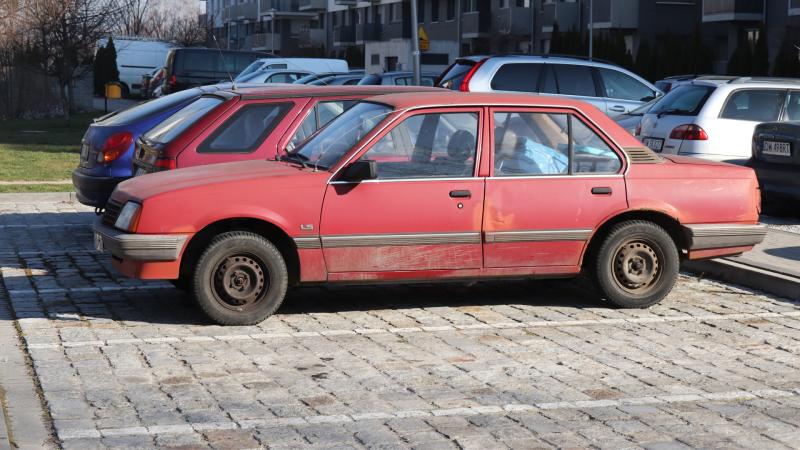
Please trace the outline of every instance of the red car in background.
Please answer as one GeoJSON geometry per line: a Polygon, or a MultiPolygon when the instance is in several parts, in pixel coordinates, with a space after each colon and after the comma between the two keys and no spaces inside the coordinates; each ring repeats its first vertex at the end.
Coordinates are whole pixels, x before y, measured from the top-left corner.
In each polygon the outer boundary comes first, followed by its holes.
{"type": "Polygon", "coordinates": [[[217,91],[210,95],[203,95],[159,124],[138,139],[133,159],[134,176],[172,169],[234,161],[274,159],[280,149],[290,149],[361,99],[379,94],[426,91],[439,92],[438,88],[391,86],[317,86],[273,84],[269,86],[217,91]]]}
{"type": "Polygon", "coordinates": [[[593,106],[573,100],[520,94],[424,93],[376,96],[356,104],[279,161],[244,162],[198,167],[128,180],[118,186],[94,228],[96,247],[112,252],[114,267],[132,278],[182,280],[208,316],[220,324],[254,324],[277,310],[289,287],[313,283],[349,283],[513,277],[574,277],[583,272],[591,276],[604,297],[620,307],[649,307],[667,296],[676,281],[681,259],[700,259],[745,252],[764,239],[765,229],[759,223],[759,184],[750,168],[652,152],[593,106]]]}

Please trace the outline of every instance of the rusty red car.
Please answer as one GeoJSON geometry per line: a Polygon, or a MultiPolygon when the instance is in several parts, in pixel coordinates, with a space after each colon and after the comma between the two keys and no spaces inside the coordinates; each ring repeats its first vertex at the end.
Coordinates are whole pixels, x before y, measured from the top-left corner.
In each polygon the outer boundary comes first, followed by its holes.
{"type": "Polygon", "coordinates": [[[265,86],[220,90],[199,97],[157,125],[137,140],[132,162],[134,176],[172,169],[234,161],[274,159],[279,149],[292,148],[359,100],[379,94],[439,90],[435,88],[414,86],[320,86],[273,84],[265,86]]]}
{"type": "Polygon", "coordinates": [[[593,106],[573,100],[521,94],[428,92],[375,96],[358,103],[277,161],[241,162],[203,166],[135,178],[118,185],[103,216],[94,225],[96,247],[111,252],[114,266],[125,275],[146,279],[169,279],[189,290],[207,315],[219,324],[253,325],[277,310],[289,288],[314,283],[352,283],[516,277],[575,277],[584,272],[594,280],[601,296],[617,307],[648,307],[665,298],[677,280],[681,259],[702,259],[745,252],[764,239],[765,229],[758,222],[760,199],[757,179],[749,168],[685,157],[654,154],[593,106]]]}

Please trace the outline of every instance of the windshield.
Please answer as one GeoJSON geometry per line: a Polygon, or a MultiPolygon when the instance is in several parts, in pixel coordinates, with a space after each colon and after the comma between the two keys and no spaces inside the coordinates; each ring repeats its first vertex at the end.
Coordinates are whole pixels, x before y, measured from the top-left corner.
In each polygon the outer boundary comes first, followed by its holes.
{"type": "Polygon", "coordinates": [[[142,103],[127,109],[98,122],[96,124],[107,126],[128,125],[176,106],[197,97],[202,94],[202,90],[197,88],[193,88],[162,97],[142,103]]]}
{"type": "Polygon", "coordinates": [[[259,70],[259,69],[264,63],[263,61],[257,60],[249,65],[241,72],[235,77],[234,81],[240,81],[245,80],[246,76],[259,70]]]}
{"type": "Polygon", "coordinates": [[[223,99],[216,97],[201,97],[172,115],[147,133],[144,137],[147,140],[162,143],[170,142],[203,116],[212,109],[223,102],[223,99]]]}
{"type": "Polygon", "coordinates": [[[657,102],[649,112],[649,114],[676,115],[697,115],[715,88],[711,86],[697,85],[683,85],[675,88],[662,97],[657,102]]]}
{"type": "Polygon", "coordinates": [[[376,127],[388,115],[394,111],[389,106],[370,102],[360,102],[339,116],[303,143],[295,152],[291,153],[306,162],[324,169],[330,168],[346,153],[356,145],[359,141],[376,127]]]}

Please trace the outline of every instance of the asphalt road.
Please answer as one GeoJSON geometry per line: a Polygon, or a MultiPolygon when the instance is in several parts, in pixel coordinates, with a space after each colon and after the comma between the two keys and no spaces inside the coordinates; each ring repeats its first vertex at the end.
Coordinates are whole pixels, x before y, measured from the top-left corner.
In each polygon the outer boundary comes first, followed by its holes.
{"type": "MultiPolygon", "coordinates": [[[[44,412],[41,427],[51,432],[52,446],[67,448],[298,448],[547,448],[556,447],[639,448],[797,448],[800,436],[800,304],[684,274],[666,301],[648,310],[614,310],[576,281],[523,281],[386,287],[303,289],[292,292],[279,313],[256,327],[221,327],[208,323],[184,294],[163,282],[142,282],[122,278],[112,270],[109,256],[94,252],[88,225],[94,216],[88,208],[66,203],[0,203],[0,267],[6,292],[0,299],[8,311],[0,320],[20,331],[22,353],[30,366],[30,383],[44,412]]],[[[10,348],[17,336],[0,335],[0,348],[10,348]]],[[[5,405],[10,417],[22,413],[12,405],[5,405]]]]}

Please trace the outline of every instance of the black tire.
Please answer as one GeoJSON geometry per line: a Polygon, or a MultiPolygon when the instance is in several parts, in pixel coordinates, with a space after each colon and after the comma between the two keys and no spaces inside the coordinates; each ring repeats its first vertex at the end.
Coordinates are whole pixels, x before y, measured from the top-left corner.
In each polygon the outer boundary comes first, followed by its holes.
{"type": "Polygon", "coordinates": [[[604,297],[617,307],[630,308],[646,308],[659,302],[670,292],[677,280],[680,262],[677,247],[670,235],[661,227],[652,222],[642,221],[627,221],[615,225],[606,236],[598,251],[594,269],[595,280],[604,297]]]}
{"type": "Polygon", "coordinates": [[[235,231],[221,234],[213,239],[200,257],[194,269],[193,278],[193,289],[196,301],[205,314],[220,325],[252,325],[263,321],[278,309],[285,297],[288,285],[288,273],[284,259],[276,247],[262,236],[249,232],[235,231]]]}
{"type": "Polygon", "coordinates": [[[168,280],[175,288],[183,291],[187,291],[187,292],[191,290],[191,277],[184,275],[182,275],[177,279],[168,280]]]}

